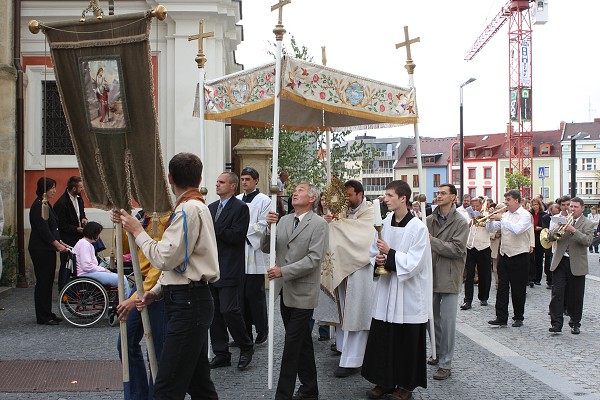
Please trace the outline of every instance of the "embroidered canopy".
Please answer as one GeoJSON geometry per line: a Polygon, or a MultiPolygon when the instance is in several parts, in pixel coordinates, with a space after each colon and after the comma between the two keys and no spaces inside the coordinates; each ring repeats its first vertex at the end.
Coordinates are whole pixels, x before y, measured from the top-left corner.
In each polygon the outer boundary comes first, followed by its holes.
{"type": "MultiPolygon", "coordinates": [[[[355,129],[397,126],[416,123],[418,119],[415,88],[397,86],[350,74],[323,66],[284,56],[282,62],[282,69],[280,123],[283,129],[306,131],[330,129],[355,129]]],[[[275,61],[265,65],[205,82],[205,119],[226,121],[244,125],[272,125],[275,93],[275,61]]]]}

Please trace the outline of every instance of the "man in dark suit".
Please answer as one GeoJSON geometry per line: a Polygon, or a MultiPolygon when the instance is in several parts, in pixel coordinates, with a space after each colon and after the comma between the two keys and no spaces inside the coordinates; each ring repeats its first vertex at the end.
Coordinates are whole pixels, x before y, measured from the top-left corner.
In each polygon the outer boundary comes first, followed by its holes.
{"type": "Polygon", "coordinates": [[[231,365],[231,354],[229,350],[229,341],[228,330],[236,343],[240,348],[240,356],[237,367],[240,370],[245,370],[251,362],[254,349],[254,345],[248,334],[239,303],[241,286],[245,272],[245,250],[246,236],[249,223],[249,209],[245,203],[234,196],[239,182],[237,175],[231,172],[224,172],[218,176],[216,187],[216,194],[221,198],[208,206],[213,218],[215,233],[217,242],[220,277],[218,281],[210,285],[215,305],[215,311],[213,321],[210,328],[210,334],[213,351],[216,355],[210,363],[210,368],[217,368],[231,365]]]}
{"type": "Polygon", "coordinates": [[[584,202],[580,197],[572,197],[569,206],[573,223],[565,226],[563,236],[559,239],[550,232],[548,240],[556,240],[556,247],[551,267],[553,278],[552,298],[550,304],[551,326],[548,331],[555,333],[561,332],[563,323],[563,316],[565,297],[568,297],[567,304],[568,313],[570,320],[571,334],[579,334],[582,316],[585,287],[585,275],[589,273],[587,251],[593,239],[595,224],[583,216],[584,202]],[[569,287],[565,294],[565,286],[569,287]]]}
{"type": "MultiPolygon", "coordinates": [[[[54,209],[58,219],[60,236],[63,242],[72,247],[83,237],[83,228],[88,222],[85,212],[83,200],[81,194],[84,189],[82,179],[77,176],[71,176],[68,181],[66,189],[62,196],[55,202],[54,209]]],[[[69,252],[60,253],[61,267],[59,271],[58,284],[59,291],[64,287],[69,277],[68,270],[64,268],[68,260],[69,252]]]]}
{"type": "MultiPolygon", "coordinates": [[[[317,189],[312,184],[302,183],[296,187],[291,199],[296,213],[283,216],[277,227],[276,254],[276,264],[266,272],[270,280],[281,278],[283,286],[280,303],[281,314],[285,329],[285,339],[279,378],[275,400],[318,399],[317,375],[312,340],[310,330],[310,320],[318,301],[320,285],[321,264],[325,250],[328,246],[328,232],[327,223],[312,211],[319,194],[317,189]],[[293,395],[297,375],[301,384],[296,395],[293,395]]],[[[264,252],[270,252],[270,230],[261,241],[264,252]]],[[[267,217],[267,223],[272,224],[277,222],[278,216],[276,212],[270,212],[267,217]]]]}
{"type": "MultiPolygon", "coordinates": [[[[550,269],[553,255],[552,248],[544,249],[544,271],[546,278],[547,289],[552,289],[553,280],[552,277],[552,273],[550,269]]],[[[548,209],[548,211],[541,217],[542,223],[541,227],[549,229],[552,216],[558,214],[560,211],[560,206],[554,202],[548,209]]]]}

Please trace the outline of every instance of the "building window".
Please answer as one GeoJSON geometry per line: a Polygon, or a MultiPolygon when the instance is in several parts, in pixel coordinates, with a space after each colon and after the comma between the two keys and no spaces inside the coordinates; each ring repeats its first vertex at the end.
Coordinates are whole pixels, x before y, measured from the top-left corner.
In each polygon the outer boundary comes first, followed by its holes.
{"type": "Polygon", "coordinates": [[[471,198],[476,197],[477,197],[476,191],[476,187],[470,187],[468,190],[468,192],[471,197],[471,198]]]}
{"type": "Polygon", "coordinates": [[[550,155],[550,145],[548,144],[542,144],[540,147],[540,156],[546,156],[550,155]]]}
{"type": "Polygon", "coordinates": [[[408,157],[406,160],[407,165],[415,165],[417,163],[416,158],[417,157],[408,157]]]}
{"type": "Polygon", "coordinates": [[[434,164],[435,162],[435,157],[431,156],[428,156],[423,158],[423,163],[426,164],[434,164]]]}
{"type": "Polygon", "coordinates": [[[492,198],[492,188],[490,187],[485,187],[484,190],[484,196],[488,198],[492,198]]]}
{"type": "Polygon", "coordinates": [[[594,158],[584,158],[583,161],[583,170],[586,171],[592,171],[596,169],[596,159],[594,158]]]}
{"type": "Polygon", "coordinates": [[[506,167],[508,168],[505,168],[505,178],[509,178],[508,177],[511,173],[511,172],[510,168],[506,167]]]}
{"type": "Polygon", "coordinates": [[[475,158],[476,153],[475,150],[468,150],[468,157],[471,158],[475,158]]]}
{"type": "Polygon", "coordinates": [[[585,193],[586,195],[590,195],[593,194],[593,182],[585,182],[585,193]]]}
{"type": "Polygon", "coordinates": [[[468,171],[468,179],[476,179],[476,169],[474,168],[469,168],[468,171]]]}
{"type": "Polygon", "coordinates": [[[433,186],[435,187],[439,187],[441,182],[440,181],[440,174],[433,174],[433,186]]]}
{"type": "Polygon", "coordinates": [[[505,157],[508,157],[506,158],[510,157],[510,149],[511,148],[507,147],[505,149],[505,157]]]}
{"type": "Polygon", "coordinates": [[[391,182],[393,178],[391,177],[375,177],[371,178],[363,178],[363,183],[365,192],[375,192],[379,195],[385,193],[385,188],[387,184],[391,182]]]}
{"type": "Polygon", "coordinates": [[[407,182],[407,175],[401,175],[401,180],[405,182],[407,182]]]}
{"type": "Polygon", "coordinates": [[[419,187],[419,176],[417,175],[413,175],[413,188],[419,187]]]}
{"type": "Polygon", "coordinates": [[[524,169],[523,167],[523,176],[528,177],[531,175],[531,172],[529,167],[525,167],[524,169]]]}
{"type": "Polygon", "coordinates": [[[484,179],[491,179],[492,177],[492,168],[484,168],[484,179]]]}
{"type": "Polygon", "coordinates": [[[527,156],[529,156],[530,152],[530,148],[529,146],[525,146],[523,149],[523,154],[527,156]]]}
{"type": "Polygon", "coordinates": [[[460,148],[459,144],[454,144],[452,148],[452,164],[455,165],[459,165],[460,163],[460,148]]]}
{"type": "Polygon", "coordinates": [[[74,149],[68,129],[57,86],[56,81],[42,81],[42,97],[43,101],[42,120],[42,144],[43,142],[42,154],[51,155],[74,155],[74,149]]]}
{"type": "Polygon", "coordinates": [[[491,157],[492,155],[492,150],[490,149],[485,149],[484,152],[484,157],[491,157]]]}
{"type": "Polygon", "coordinates": [[[460,185],[460,170],[456,169],[454,170],[452,170],[452,184],[455,185],[460,185]]]}

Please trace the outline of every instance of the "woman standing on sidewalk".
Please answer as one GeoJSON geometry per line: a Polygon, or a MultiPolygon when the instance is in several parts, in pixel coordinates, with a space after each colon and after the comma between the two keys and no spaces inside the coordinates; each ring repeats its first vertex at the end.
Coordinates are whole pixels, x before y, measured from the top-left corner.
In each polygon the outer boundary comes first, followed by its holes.
{"type": "Polygon", "coordinates": [[[589,220],[595,224],[594,236],[594,240],[590,246],[589,247],[589,252],[592,253],[592,252],[597,253],[599,252],[599,241],[597,240],[598,234],[598,230],[600,222],[600,214],[598,214],[596,206],[592,206],[594,207],[591,207],[591,212],[587,217],[589,220]]]}
{"type": "Polygon", "coordinates": [[[67,247],[61,242],[58,227],[58,219],[49,201],[56,195],[56,180],[42,176],[37,183],[36,193],[37,197],[31,206],[29,215],[31,231],[28,248],[34,267],[36,282],[34,297],[37,324],[56,325],[62,320],[52,312],[52,289],[54,282],[56,267],[56,252],[67,252],[67,247]],[[49,211],[47,219],[42,216],[42,204],[44,193],[48,202],[47,206],[49,211]]]}

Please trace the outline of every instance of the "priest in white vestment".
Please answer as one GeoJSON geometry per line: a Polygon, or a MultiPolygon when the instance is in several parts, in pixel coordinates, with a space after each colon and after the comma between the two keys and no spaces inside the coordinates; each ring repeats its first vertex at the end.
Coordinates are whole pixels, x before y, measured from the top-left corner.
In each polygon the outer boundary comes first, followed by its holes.
{"type": "MultiPolygon", "coordinates": [[[[321,287],[324,292],[337,300],[340,324],[336,324],[336,347],[341,353],[339,365],[333,375],[342,378],[358,372],[362,364],[371,321],[371,311],[375,286],[369,255],[369,251],[373,236],[373,205],[365,199],[363,186],[358,180],[349,180],[344,184],[349,206],[337,219],[333,219],[331,214],[324,215],[324,219],[329,222],[329,246],[322,267],[321,287]]],[[[325,307],[327,302],[322,302],[325,307]]]]}
{"type": "Polygon", "coordinates": [[[255,344],[263,344],[268,338],[268,325],[265,286],[265,276],[269,258],[261,249],[261,240],[265,233],[267,225],[266,217],[270,209],[271,201],[269,197],[259,192],[257,187],[259,180],[259,173],[253,167],[246,167],[241,172],[240,176],[241,186],[243,192],[236,197],[245,202],[249,208],[250,220],[246,238],[245,255],[246,260],[245,267],[245,276],[242,293],[242,311],[249,337],[253,339],[252,326],[255,325],[256,335],[255,344]]]}
{"type": "Polygon", "coordinates": [[[370,330],[361,375],[376,386],[367,391],[367,397],[374,399],[391,393],[394,400],[406,400],[412,398],[412,391],[418,386],[427,388],[426,353],[426,328],[432,301],[432,258],[428,230],[424,223],[408,211],[408,200],[411,196],[411,189],[405,181],[393,181],[386,186],[385,202],[391,212],[383,222],[382,239],[375,238],[370,250],[371,261],[377,266],[383,266],[388,273],[375,276],[376,286],[370,330]]]}

